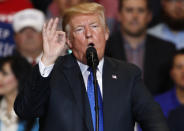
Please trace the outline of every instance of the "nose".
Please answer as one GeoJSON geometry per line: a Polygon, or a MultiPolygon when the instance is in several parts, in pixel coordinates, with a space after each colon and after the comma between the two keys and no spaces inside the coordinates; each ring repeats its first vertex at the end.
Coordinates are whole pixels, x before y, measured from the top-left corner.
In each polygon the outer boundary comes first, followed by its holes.
{"type": "Polygon", "coordinates": [[[87,39],[91,38],[92,37],[92,33],[90,27],[86,27],[85,30],[85,34],[87,39]]]}
{"type": "Polygon", "coordinates": [[[34,35],[35,31],[33,29],[29,28],[28,28],[23,32],[27,35],[25,36],[32,37],[34,35]]]}
{"type": "Polygon", "coordinates": [[[132,13],[134,17],[137,17],[139,13],[138,10],[134,10],[132,13]]]}

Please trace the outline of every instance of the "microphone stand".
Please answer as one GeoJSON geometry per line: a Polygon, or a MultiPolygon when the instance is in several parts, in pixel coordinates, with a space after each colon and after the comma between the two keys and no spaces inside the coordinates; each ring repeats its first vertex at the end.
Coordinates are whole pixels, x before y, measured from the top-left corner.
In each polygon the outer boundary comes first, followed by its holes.
{"type": "MultiPolygon", "coordinates": [[[[94,89],[95,101],[95,105],[96,119],[96,131],[99,131],[99,113],[98,98],[98,93],[97,86],[98,82],[97,84],[97,79],[96,74],[97,68],[94,64],[94,62],[91,63],[93,63],[92,66],[93,76],[94,80],[93,78],[94,89]]],[[[92,54],[92,60],[94,60],[93,57],[94,57],[92,54]]]]}

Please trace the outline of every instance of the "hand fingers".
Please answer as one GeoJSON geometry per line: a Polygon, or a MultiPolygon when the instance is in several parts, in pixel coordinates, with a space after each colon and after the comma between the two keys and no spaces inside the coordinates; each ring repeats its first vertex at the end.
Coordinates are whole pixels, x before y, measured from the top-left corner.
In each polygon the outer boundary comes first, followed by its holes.
{"type": "Polygon", "coordinates": [[[51,35],[54,35],[56,31],[57,26],[59,21],[59,18],[55,18],[53,22],[53,24],[51,28],[51,35]]]}
{"type": "Polygon", "coordinates": [[[66,37],[65,32],[61,31],[56,31],[55,37],[55,41],[58,43],[63,44],[61,43],[66,43],[66,37]]]}
{"type": "Polygon", "coordinates": [[[46,34],[47,36],[46,31],[46,22],[43,26],[42,35],[44,43],[43,41],[44,44],[47,40],[47,38],[46,34]]]}
{"type": "Polygon", "coordinates": [[[53,18],[51,18],[47,24],[46,26],[46,30],[47,32],[50,31],[53,24],[53,18]]]}

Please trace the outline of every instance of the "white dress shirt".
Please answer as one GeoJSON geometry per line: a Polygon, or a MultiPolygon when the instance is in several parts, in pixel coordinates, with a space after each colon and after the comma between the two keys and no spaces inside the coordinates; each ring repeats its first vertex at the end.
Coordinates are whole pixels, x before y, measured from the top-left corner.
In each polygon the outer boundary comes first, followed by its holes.
{"type": "MultiPolygon", "coordinates": [[[[103,99],[102,81],[102,75],[104,60],[104,58],[102,58],[99,63],[96,75],[97,77],[98,82],[100,89],[100,91],[103,99]]],[[[53,68],[54,64],[53,65],[45,66],[40,59],[39,64],[39,69],[42,77],[48,77],[51,72],[53,68]]],[[[83,78],[85,84],[86,90],[87,92],[87,85],[88,77],[90,73],[87,69],[88,69],[89,66],[82,63],[78,61],[77,62],[80,68],[83,78]]]]}

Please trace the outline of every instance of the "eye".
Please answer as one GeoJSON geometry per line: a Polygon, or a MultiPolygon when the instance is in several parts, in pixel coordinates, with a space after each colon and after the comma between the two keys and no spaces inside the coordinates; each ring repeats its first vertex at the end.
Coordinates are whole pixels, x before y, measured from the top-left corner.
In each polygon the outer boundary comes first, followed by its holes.
{"type": "Polygon", "coordinates": [[[147,11],[146,10],[142,8],[139,8],[138,11],[139,13],[143,13],[147,11]]]}
{"type": "Polygon", "coordinates": [[[182,69],[183,67],[183,66],[179,64],[175,66],[177,69],[182,69]]]}
{"type": "Polygon", "coordinates": [[[95,29],[99,27],[98,24],[94,24],[90,25],[91,28],[95,29]]]}
{"type": "Polygon", "coordinates": [[[133,8],[125,8],[125,11],[129,13],[133,12],[133,8]]]}
{"type": "Polygon", "coordinates": [[[96,25],[92,25],[92,27],[97,28],[95,27],[99,27],[96,25]]]}
{"type": "Polygon", "coordinates": [[[77,32],[81,32],[85,29],[82,27],[78,27],[73,31],[77,32]]]}
{"type": "Polygon", "coordinates": [[[7,76],[8,74],[9,73],[3,70],[1,71],[3,75],[3,76],[7,76]]]}

